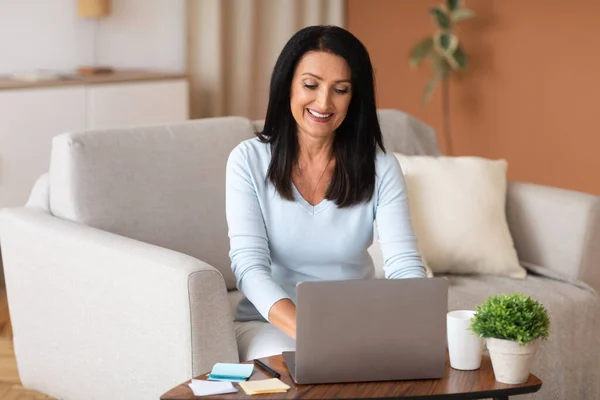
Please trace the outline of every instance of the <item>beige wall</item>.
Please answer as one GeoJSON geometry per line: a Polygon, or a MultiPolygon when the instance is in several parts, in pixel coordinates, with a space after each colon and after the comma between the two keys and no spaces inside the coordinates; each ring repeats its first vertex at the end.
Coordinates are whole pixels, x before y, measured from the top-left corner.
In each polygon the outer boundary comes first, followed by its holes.
{"type": "MultiPolygon", "coordinates": [[[[596,117],[600,115],[600,53],[596,50],[600,41],[600,29],[597,24],[600,13],[600,0],[467,0],[466,5],[478,13],[479,18],[464,23],[460,33],[466,49],[471,55],[471,70],[451,83],[451,107],[454,154],[508,159],[510,178],[600,194],[600,129],[596,117]]],[[[430,77],[429,67],[413,71],[408,67],[407,54],[411,46],[420,38],[433,32],[434,25],[426,10],[444,0],[348,0],[348,29],[360,38],[369,49],[376,72],[379,107],[400,108],[431,124],[437,131],[443,147],[439,89],[428,107],[421,107],[422,90],[430,77]]]]}
{"type": "Polygon", "coordinates": [[[48,70],[71,71],[82,65],[107,65],[117,68],[143,68],[162,69],[179,72],[185,71],[185,42],[186,36],[185,21],[186,5],[185,0],[137,0],[113,1],[111,15],[96,20],[78,17],[76,0],[55,0],[49,1],[27,0],[0,1],[0,47],[1,51],[0,74],[38,70],[48,70]]]}

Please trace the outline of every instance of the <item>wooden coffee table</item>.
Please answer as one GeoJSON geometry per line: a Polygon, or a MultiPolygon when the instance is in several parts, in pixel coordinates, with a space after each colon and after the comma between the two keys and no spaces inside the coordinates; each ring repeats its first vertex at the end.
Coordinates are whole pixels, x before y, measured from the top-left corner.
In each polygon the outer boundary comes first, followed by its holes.
{"type": "MultiPolygon", "coordinates": [[[[526,383],[515,385],[503,384],[495,380],[491,362],[489,356],[483,356],[481,369],[473,371],[461,371],[452,369],[446,360],[446,376],[438,380],[426,380],[354,383],[305,385],[296,385],[292,379],[281,355],[260,359],[266,364],[281,374],[281,380],[291,387],[287,393],[279,393],[260,396],[248,396],[236,383],[232,384],[238,389],[238,393],[211,396],[195,397],[188,385],[189,381],[183,383],[161,396],[160,400],[213,399],[256,399],[260,398],[277,399],[325,399],[329,398],[346,399],[351,398],[374,399],[425,399],[429,400],[438,399],[490,399],[503,400],[516,395],[537,392],[540,388],[543,382],[532,373],[526,383]]],[[[250,380],[268,379],[273,377],[256,365],[250,380]]],[[[206,374],[194,379],[206,380],[206,374]]]]}

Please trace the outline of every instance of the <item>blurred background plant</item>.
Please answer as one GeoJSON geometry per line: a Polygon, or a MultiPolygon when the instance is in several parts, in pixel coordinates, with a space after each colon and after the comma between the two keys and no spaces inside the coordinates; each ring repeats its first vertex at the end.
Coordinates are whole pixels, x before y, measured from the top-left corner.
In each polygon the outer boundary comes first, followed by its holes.
{"type": "Polygon", "coordinates": [[[471,10],[463,7],[463,2],[459,0],[446,0],[444,3],[429,10],[432,15],[438,30],[431,35],[421,40],[411,49],[409,57],[410,67],[417,68],[423,60],[428,59],[432,61],[434,75],[425,87],[423,95],[423,104],[428,103],[435,88],[441,82],[442,98],[442,108],[443,130],[447,153],[452,154],[452,144],[450,132],[449,111],[449,79],[454,72],[467,70],[467,56],[460,44],[459,38],[453,31],[457,23],[473,18],[476,14],[471,10]]]}

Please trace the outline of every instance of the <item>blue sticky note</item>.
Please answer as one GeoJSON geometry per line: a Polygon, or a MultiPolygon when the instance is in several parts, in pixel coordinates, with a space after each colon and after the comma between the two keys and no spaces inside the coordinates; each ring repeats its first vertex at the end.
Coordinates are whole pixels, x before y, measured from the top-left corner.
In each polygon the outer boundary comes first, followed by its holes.
{"type": "Polygon", "coordinates": [[[208,377],[209,380],[227,381],[231,381],[236,382],[244,381],[251,376],[254,367],[253,364],[244,364],[222,363],[216,363],[208,377]]]}
{"type": "Polygon", "coordinates": [[[247,378],[243,378],[228,376],[209,374],[207,377],[208,380],[213,381],[236,382],[244,382],[248,379],[247,378]]]}

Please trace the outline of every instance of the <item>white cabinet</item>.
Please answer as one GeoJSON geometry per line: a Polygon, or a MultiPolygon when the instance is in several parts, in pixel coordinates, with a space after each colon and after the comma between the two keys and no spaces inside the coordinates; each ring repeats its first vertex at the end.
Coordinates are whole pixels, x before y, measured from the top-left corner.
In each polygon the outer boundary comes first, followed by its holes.
{"type": "Polygon", "coordinates": [[[74,87],[0,91],[0,207],[24,204],[35,181],[41,174],[48,170],[51,139],[58,133],[86,128],[85,88],[81,86],[74,87]]]}
{"type": "Polygon", "coordinates": [[[188,86],[185,80],[145,82],[95,85],[88,85],[87,90],[88,120],[88,129],[97,129],[144,124],[158,124],[182,121],[188,119],[188,86]]]}
{"type": "Polygon", "coordinates": [[[52,137],[64,132],[81,130],[181,122],[188,119],[188,81],[184,78],[102,83],[95,82],[65,86],[21,88],[0,90],[0,208],[12,206],[21,206],[26,202],[34,183],[39,176],[48,171],[52,137]]]}

